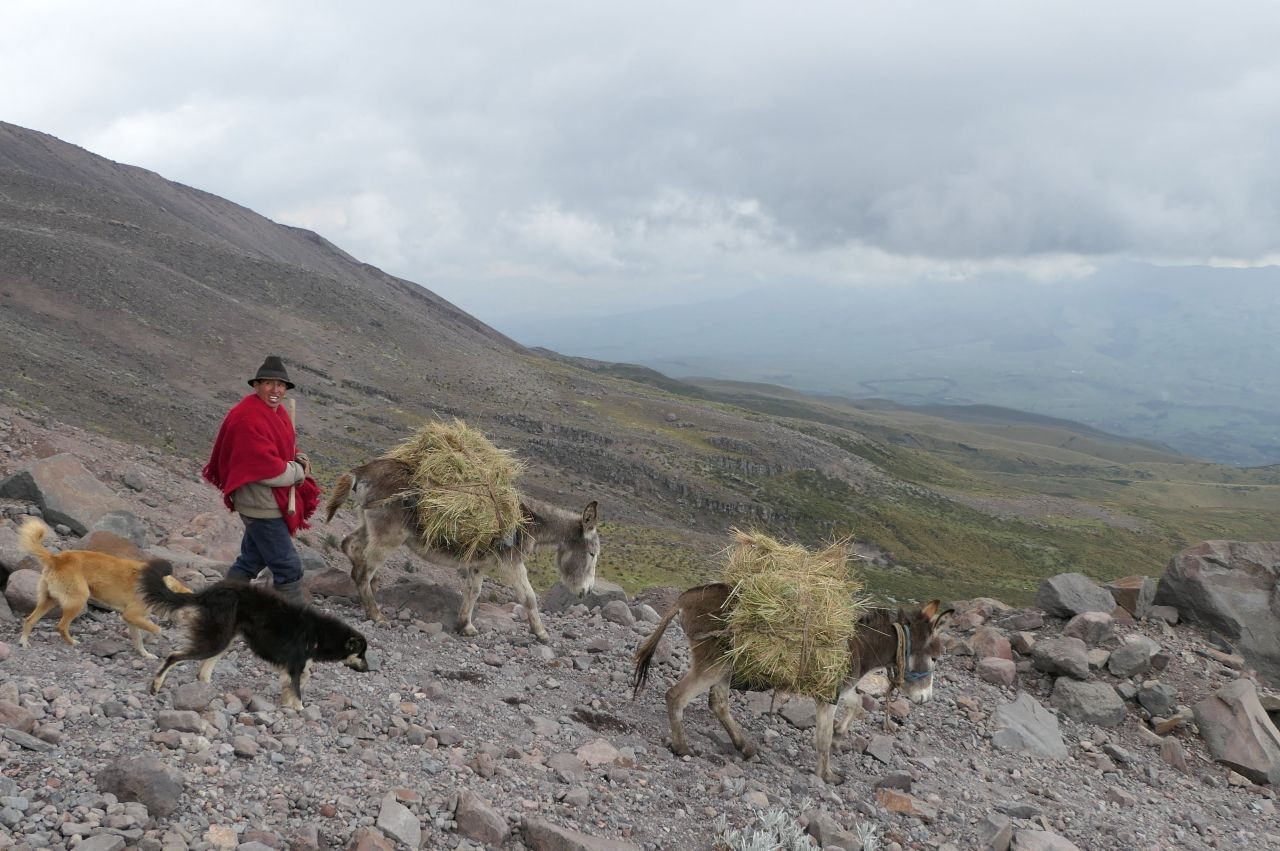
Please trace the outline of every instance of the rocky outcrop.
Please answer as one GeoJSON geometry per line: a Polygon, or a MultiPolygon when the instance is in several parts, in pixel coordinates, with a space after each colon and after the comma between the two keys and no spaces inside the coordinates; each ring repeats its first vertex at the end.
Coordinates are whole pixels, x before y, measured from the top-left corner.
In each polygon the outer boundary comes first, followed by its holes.
{"type": "Polygon", "coordinates": [[[1227,766],[1255,783],[1275,783],[1280,780],[1280,734],[1261,705],[1253,681],[1241,678],[1223,687],[1213,696],[1197,703],[1194,708],[1197,725],[1215,760],[1227,766]]]}
{"type": "Polygon", "coordinates": [[[1049,615],[1066,619],[1091,611],[1111,613],[1116,605],[1110,593],[1096,584],[1093,580],[1081,573],[1063,573],[1044,580],[1038,590],[1035,600],[1036,606],[1049,615]]]}
{"type": "Polygon", "coordinates": [[[1226,541],[1205,541],[1176,554],[1158,583],[1154,604],[1174,606],[1183,620],[1212,629],[1232,639],[1246,659],[1260,674],[1274,682],[1280,682],[1280,618],[1277,614],[1277,581],[1280,577],[1280,542],[1247,543],[1226,541]]]}
{"type": "Polygon", "coordinates": [[[114,512],[126,512],[129,506],[85,468],[78,458],[65,453],[34,461],[27,469],[19,471],[0,482],[0,496],[36,503],[48,523],[65,525],[78,535],[84,535],[103,517],[114,512]]]}

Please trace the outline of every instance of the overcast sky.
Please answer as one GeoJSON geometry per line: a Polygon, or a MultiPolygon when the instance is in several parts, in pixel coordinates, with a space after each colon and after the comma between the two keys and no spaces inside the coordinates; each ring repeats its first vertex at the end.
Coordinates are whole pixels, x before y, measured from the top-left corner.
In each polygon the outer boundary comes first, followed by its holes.
{"type": "Polygon", "coordinates": [[[423,284],[490,321],[518,313],[595,313],[707,298],[780,282],[879,283],[920,275],[963,278],[988,267],[1023,270],[1040,279],[1066,279],[1108,258],[1258,264],[1280,259],[1280,4],[1273,2],[903,2],[388,2],[76,2],[5,0],[0,5],[0,117],[234,200],[282,222],[314,229],[363,260],[423,284]]]}

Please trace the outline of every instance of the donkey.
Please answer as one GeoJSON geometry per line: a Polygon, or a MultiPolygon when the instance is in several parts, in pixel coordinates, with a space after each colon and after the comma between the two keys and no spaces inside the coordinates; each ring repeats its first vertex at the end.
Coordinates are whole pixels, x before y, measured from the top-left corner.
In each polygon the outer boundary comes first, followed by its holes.
{"type": "Polygon", "coordinates": [[[352,566],[352,576],[369,620],[382,624],[387,623],[374,598],[373,587],[380,564],[403,543],[424,559],[456,565],[465,582],[457,629],[466,636],[478,633],[471,617],[487,572],[496,568],[504,583],[518,590],[533,634],[543,643],[549,640],[540,618],[537,598],[530,584],[524,559],[540,545],[556,545],[560,580],[581,597],[593,586],[600,545],[597,501],[588,502],[580,515],[533,499],[521,498],[520,505],[526,522],[511,541],[505,542],[495,552],[466,561],[443,549],[422,547],[412,497],[412,470],[406,463],[391,459],[375,459],[341,476],[326,504],[326,522],[351,495],[355,497],[360,525],[340,543],[352,566]]]}
{"type": "MultiPolygon", "coordinates": [[[[843,737],[853,719],[861,714],[854,686],[864,674],[878,667],[889,667],[893,672],[892,683],[916,703],[924,703],[932,698],[934,664],[942,652],[939,633],[954,610],[942,610],[940,600],[932,600],[916,611],[873,609],[861,618],[856,636],[849,641],[851,668],[837,701],[847,710],[839,725],[835,724],[836,705],[816,700],[815,746],[817,753],[816,775],[829,784],[841,783],[843,778],[830,767],[830,755],[833,733],[843,737]]],[[[678,613],[691,646],[691,666],[666,695],[672,751],[680,756],[691,754],[683,723],[684,706],[709,689],[709,706],[745,759],[754,756],[757,750],[732,718],[729,709],[729,693],[732,677],[732,661],[726,655],[731,647],[724,621],[732,607],[730,587],[720,582],[685,590],[634,654],[633,700],[646,683],[653,655],[663,634],[678,613]]]]}

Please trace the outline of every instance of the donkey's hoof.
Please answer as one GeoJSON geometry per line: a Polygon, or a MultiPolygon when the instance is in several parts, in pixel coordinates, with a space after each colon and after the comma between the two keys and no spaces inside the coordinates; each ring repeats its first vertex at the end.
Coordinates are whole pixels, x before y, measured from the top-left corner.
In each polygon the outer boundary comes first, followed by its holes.
{"type": "Polygon", "coordinates": [[[757,755],[757,749],[754,743],[748,741],[740,748],[740,752],[744,760],[749,760],[755,758],[757,755]]]}
{"type": "Polygon", "coordinates": [[[468,636],[474,636],[478,634],[478,630],[472,623],[468,623],[459,627],[458,631],[461,635],[468,636]]]}
{"type": "Polygon", "coordinates": [[[693,756],[693,751],[688,746],[675,743],[671,743],[670,748],[674,755],[680,757],[693,756]]]}
{"type": "Polygon", "coordinates": [[[839,785],[843,783],[845,778],[842,774],[833,770],[830,770],[821,776],[821,779],[826,783],[832,785],[839,785]]]}
{"type": "Polygon", "coordinates": [[[535,636],[539,642],[544,643],[550,643],[550,638],[548,633],[545,630],[535,633],[535,636]]]}

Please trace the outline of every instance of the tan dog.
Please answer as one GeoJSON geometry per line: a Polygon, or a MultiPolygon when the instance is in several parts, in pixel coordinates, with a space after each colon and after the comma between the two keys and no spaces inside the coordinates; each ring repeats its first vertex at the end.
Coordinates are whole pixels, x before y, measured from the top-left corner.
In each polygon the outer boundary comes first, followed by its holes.
{"type": "MultiPolygon", "coordinates": [[[[19,644],[27,648],[29,635],[35,624],[56,605],[63,611],[57,629],[67,644],[78,644],[69,631],[70,623],[82,613],[90,600],[99,605],[119,611],[128,625],[135,649],[143,658],[158,658],[144,648],[142,632],[159,633],[161,629],[147,618],[149,608],[140,594],[139,576],[149,563],[92,551],[70,551],[54,554],[41,543],[51,530],[41,519],[29,518],[19,529],[20,546],[41,561],[44,567],[39,583],[35,608],[23,622],[19,644]]],[[[171,576],[166,576],[166,583],[176,592],[190,593],[190,589],[171,576]]]]}

